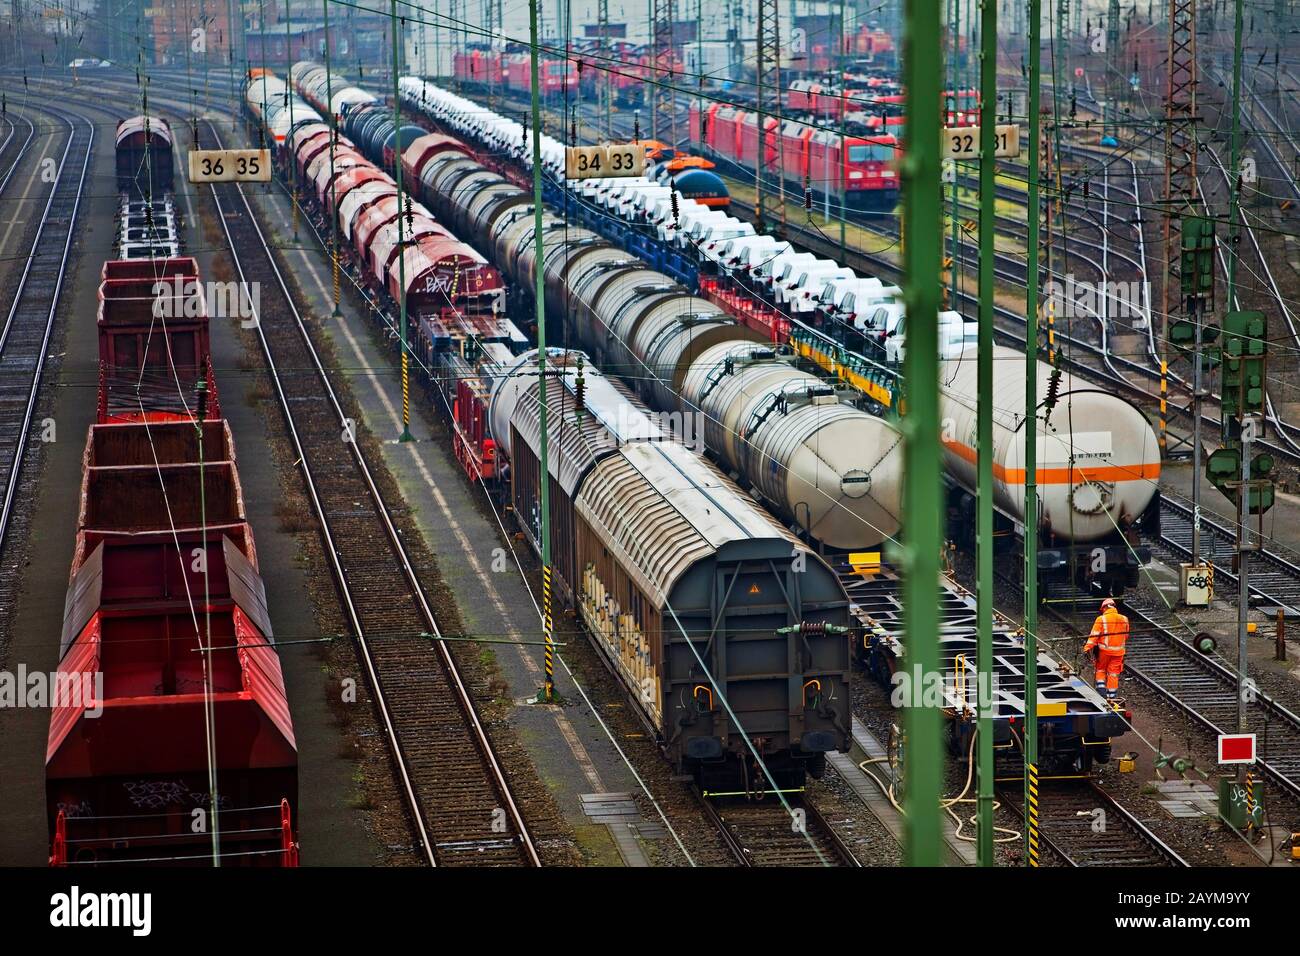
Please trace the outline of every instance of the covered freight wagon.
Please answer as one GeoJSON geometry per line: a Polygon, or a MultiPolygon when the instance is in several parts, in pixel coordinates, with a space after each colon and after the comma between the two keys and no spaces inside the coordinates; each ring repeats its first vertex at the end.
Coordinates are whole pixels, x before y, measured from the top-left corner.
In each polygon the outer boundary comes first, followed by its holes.
{"type": "MultiPolygon", "coordinates": [[[[562,588],[679,771],[693,774],[705,789],[767,789],[770,785],[753,758],[752,745],[781,786],[798,786],[808,772],[819,776],[828,752],[849,748],[849,641],[840,630],[848,623],[848,600],[837,575],[719,472],[661,428],[659,421],[586,363],[582,407],[578,408],[576,355],[556,350],[552,358],[560,374],[548,378],[549,485],[554,567],[562,588]]],[[[537,361],[533,351],[497,379],[489,408],[493,434],[509,461],[513,509],[535,547],[538,538],[540,407],[537,376],[513,374],[537,361]]]]}
{"type": "Polygon", "coordinates": [[[119,192],[148,198],[159,197],[171,192],[174,187],[174,152],[172,131],[166,121],[157,116],[141,115],[121,120],[116,129],[116,178],[119,192]]]}

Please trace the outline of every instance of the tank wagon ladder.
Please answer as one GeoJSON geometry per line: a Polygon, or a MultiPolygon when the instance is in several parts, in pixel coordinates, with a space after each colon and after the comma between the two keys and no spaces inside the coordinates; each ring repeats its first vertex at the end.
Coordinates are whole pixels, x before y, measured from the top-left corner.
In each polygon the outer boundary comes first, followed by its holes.
{"type": "MultiPolygon", "coordinates": [[[[537,850],[464,679],[445,642],[390,511],[355,440],[346,440],[355,468],[340,468],[334,461],[343,432],[352,429],[244,192],[237,183],[211,187],[230,252],[242,281],[261,281],[267,292],[256,329],[320,529],[332,571],[394,758],[399,784],[425,860],[431,865],[541,865],[537,850]],[[504,814],[508,832],[493,832],[492,824],[504,814]]],[[[201,138],[221,149],[220,135],[209,121],[201,138]]]]}

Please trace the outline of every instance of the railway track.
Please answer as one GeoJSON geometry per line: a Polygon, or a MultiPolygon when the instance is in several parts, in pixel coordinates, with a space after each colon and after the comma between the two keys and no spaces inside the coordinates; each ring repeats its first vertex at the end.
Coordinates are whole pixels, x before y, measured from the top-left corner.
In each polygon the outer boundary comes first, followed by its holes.
{"type": "MultiPolygon", "coordinates": [[[[1126,647],[1125,673],[1131,675],[1211,735],[1236,732],[1238,684],[1236,668],[1202,652],[1161,622],[1169,610],[1141,594],[1125,598],[1125,612],[1132,626],[1126,647]]],[[[1246,708],[1248,730],[1258,734],[1260,757],[1257,766],[1264,775],[1290,797],[1300,799],[1300,717],[1258,688],[1251,688],[1251,698],[1246,708]]],[[[1056,604],[1046,605],[1052,614],[1081,632],[1088,631],[1096,600],[1089,596],[1086,600],[1081,597],[1077,605],[1082,616],[1071,617],[1056,604]]]]}
{"type": "Polygon", "coordinates": [[[59,303],[95,141],[94,125],[76,114],[50,111],[68,125],[68,136],[30,248],[27,252],[0,335],[0,484],[4,489],[0,508],[0,546],[8,536],[12,523],[19,524],[26,518],[15,512],[15,503],[59,303]]]}
{"type": "Polygon", "coordinates": [[[8,130],[4,139],[0,144],[0,159],[8,157],[12,153],[13,157],[0,180],[0,195],[3,194],[19,164],[28,151],[35,137],[36,125],[24,114],[8,114],[6,118],[8,130]],[[27,126],[27,133],[21,145],[14,141],[18,126],[12,117],[16,115],[27,126]]]}
{"type": "MultiPolygon", "coordinates": [[[[1064,865],[1071,867],[1127,867],[1131,868],[1186,867],[1187,862],[1111,795],[1092,781],[1056,781],[1039,790],[1040,845],[1064,865]]],[[[1020,791],[1007,789],[1002,802],[1024,820],[1020,791]]]]}
{"type": "Polygon", "coordinates": [[[747,867],[804,866],[861,866],[832,827],[810,802],[798,799],[790,801],[798,819],[798,823],[779,801],[771,800],[760,802],[724,801],[720,802],[696,792],[707,817],[721,835],[728,849],[739,864],[747,867]]]}
{"type": "MultiPolygon", "coordinates": [[[[262,304],[256,327],[273,385],[320,529],[344,611],[357,646],[393,756],[395,769],[422,855],[430,865],[541,865],[536,847],[462,675],[444,640],[415,568],[366,461],[350,432],[351,427],[243,190],[237,183],[211,187],[223,229],[240,281],[260,284],[262,304]]],[[[204,146],[220,148],[220,136],[212,122],[204,124],[199,135],[204,146]]]]}
{"type": "MultiPolygon", "coordinates": [[[[1300,560],[1265,547],[1248,557],[1250,591],[1260,604],[1276,605],[1300,611],[1300,560]]],[[[1225,582],[1236,588],[1239,578],[1229,570],[1236,555],[1236,540],[1234,528],[1201,513],[1201,557],[1215,566],[1216,590],[1225,582]]],[[[1161,542],[1176,555],[1182,558],[1190,558],[1193,514],[1191,507],[1162,496],[1161,505],[1161,542]]]]}

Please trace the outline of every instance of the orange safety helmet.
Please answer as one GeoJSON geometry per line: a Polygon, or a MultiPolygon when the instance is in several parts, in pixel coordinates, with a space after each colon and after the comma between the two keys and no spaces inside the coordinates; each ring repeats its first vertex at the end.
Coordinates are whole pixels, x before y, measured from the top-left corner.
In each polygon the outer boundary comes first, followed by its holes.
{"type": "Polygon", "coordinates": [[[1116,603],[1114,599],[1110,598],[1106,598],[1101,603],[1100,609],[1102,613],[1108,609],[1116,608],[1116,603]]]}

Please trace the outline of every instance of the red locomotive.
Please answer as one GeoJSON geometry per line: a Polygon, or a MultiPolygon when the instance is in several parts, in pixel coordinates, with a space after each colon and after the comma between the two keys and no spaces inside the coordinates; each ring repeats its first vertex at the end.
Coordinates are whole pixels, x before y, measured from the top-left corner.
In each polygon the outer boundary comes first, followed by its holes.
{"type": "MultiPolygon", "coordinates": [[[[490,50],[474,49],[454,54],[453,63],[454,76],[462,85],[503,87],[515,93],[531,93],[531,64],[529,55],[518,53],[506,54],[490,50]]],[[[543,95],[555,93],[563,94],[567,87],[576,89],[578,74],[577,61],[551,57],[541,59],[538,66],[540,89],[543,95]]]]}
{"type": "Polygon", "coordinates": [[[752,173],[758,164],[766,171],[778,171],[801,195],[806,185],[817,195],[844,196],[847,208],[861,210],[891,210],[897,202],[899,185],[896,165],[899,149],[898,140],[890,134],[845,137],[795,121],[779,124],[773,117],[765,117],[761,147],[757,113],[719,103],[707,105],[702,131],[699,104],[691,103],[689,124],[692,146],[718,163],[752,173]]]}

